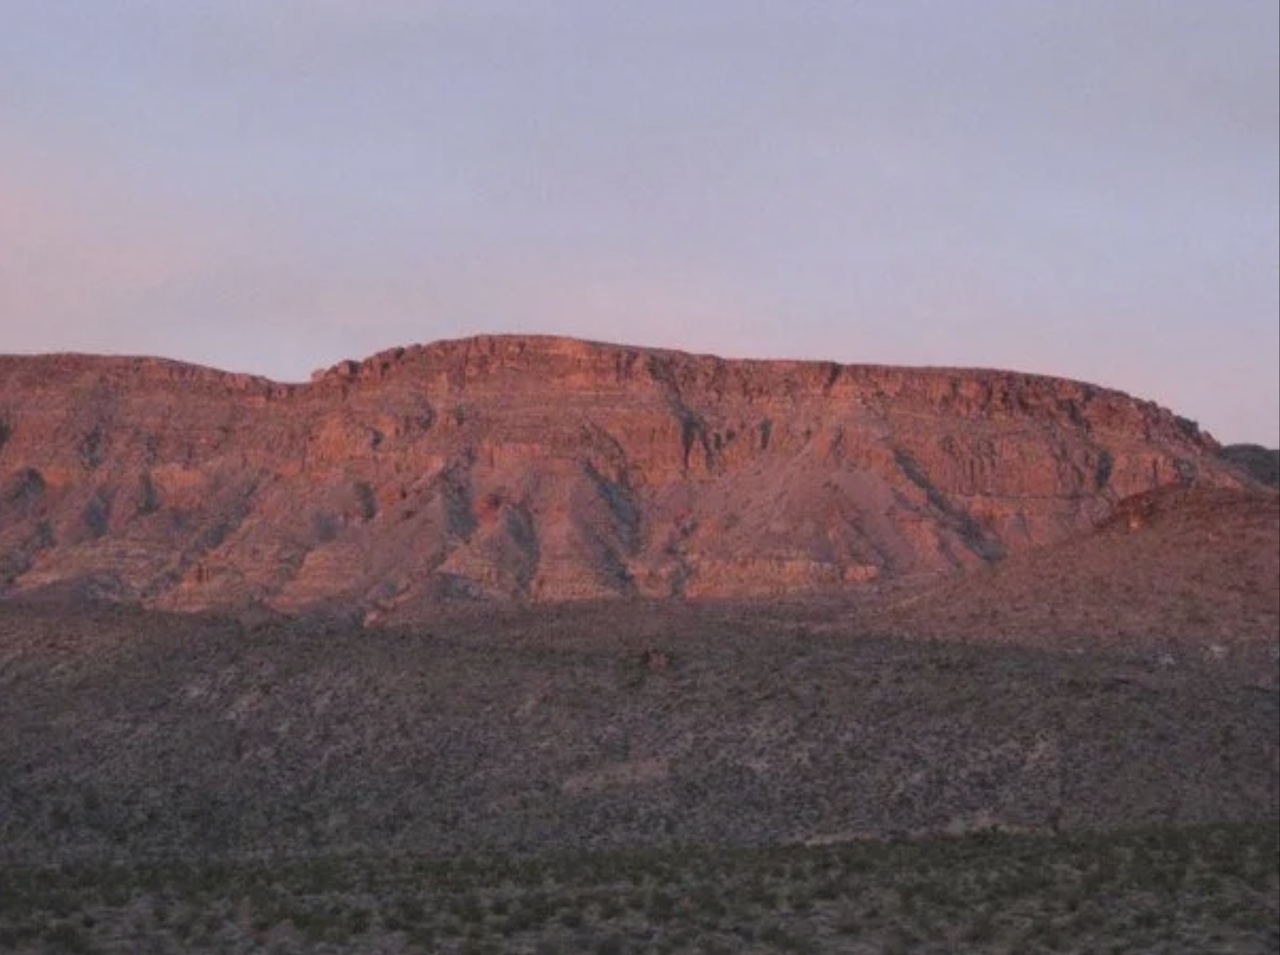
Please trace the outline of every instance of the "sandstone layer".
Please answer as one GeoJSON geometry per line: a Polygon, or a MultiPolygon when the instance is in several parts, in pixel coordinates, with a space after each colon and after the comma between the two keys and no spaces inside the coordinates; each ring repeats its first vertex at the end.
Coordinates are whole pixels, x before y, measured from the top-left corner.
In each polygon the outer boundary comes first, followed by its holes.
{"type": "Polygon", "coordinates": [[[55,588],[171,609],[226,609],[258,604],[289,612],[345,606],[377,616],[451,597],[553,600],[622,596],[763,596],[848,590],[874,581],[988,564],[1095,526],[1121,498],[1167,485],[1238,486],[1250,481],[1195,424],[1151,403],[1081,382],[1007,372],[736,360],[544,337],[482,337],[401,348],[319,372],[307,384],[286,384],[158,359],[65,355],[0,358],[0,594],[55,588]]]}

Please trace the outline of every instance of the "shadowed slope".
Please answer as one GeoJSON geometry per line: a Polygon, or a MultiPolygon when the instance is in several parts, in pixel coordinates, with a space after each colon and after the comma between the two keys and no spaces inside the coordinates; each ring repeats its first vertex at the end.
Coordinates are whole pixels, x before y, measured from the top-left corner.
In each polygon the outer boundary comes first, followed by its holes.
{"type": "Polygon", "coordinates": [[[0,603],[0,848],[9,856],[46,862],[59,856],[180,851],[186,854],[411,849],[440,854],[688,842],[835,841],[895,834],[988,829],[1069,829],[1274,818],[1277,808],[1277,693],[1226,661],[1187,652],[1168,665],[1142,644],[1120,640],[1089,654],[868,637],[812,609],[801,623],[791,611],[753,605],[622,604],[615,601],[557,606],[489,605],[457,610],[416,627],[391,630],[294,622],[248,626],[197,616],[0,603]]]}
{"type": "Polygon", "coordinates": [[[1272,487],[1280,487],[1280,449],[1270,449],[1254,444],[1236,444],[1223,447],[1219,453],[1219,457],[1235,465],[1261,484],[1272,487]]]}

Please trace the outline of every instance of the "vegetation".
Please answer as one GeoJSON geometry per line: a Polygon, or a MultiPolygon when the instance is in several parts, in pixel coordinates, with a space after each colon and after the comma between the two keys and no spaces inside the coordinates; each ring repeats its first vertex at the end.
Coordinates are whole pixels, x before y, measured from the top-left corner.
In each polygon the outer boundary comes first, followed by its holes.
{"type": "Polygon", "coordinates": [[[1003,834],[831,845],[742,848],[688,846],[543,856],[463,856],[449,859],[353,854],[231,862],[160,859],[123,865],[1,866],[0,871],[0,947],[10,950],[77,952],[352,952],[531,953],[912,951],[917,952],[1161,952],[1266,951],[1280,942],[1276,929],[1280,830],[1274,823],[1140,829],[1121,833],[1038,836],[1003,834]]]}
{"type": "Polygon", "coordinates": [[[337,623],[243,624],[124,611],[21,613],[0,603],[0,857],[33,862],[184,854],[231,856],[365,850],[452,856],[483,852],[543,853],[682,843],[760,844],[980,831],[1076,829],[1273,819],[1280,808],[1276,766],[1280,696],[1262,680],[1275,663],[1253,664],[1236,648],[1220,659],[1195,646],[1112,645],[1080,652],[873,637],[785,607],[604,607],[486,609],[411,630],[367,630],[337,623]]]}
{"type": "Polygon", "coordinates": [[[107,609],[83,613],[0,604],[0,950],[24,953],[326,953],[951,952],[1252,952],[1278,949],[1277,717],[1273,645],[1212,655],[1193,644],[1140,642],[1047,649],[884,638],[851,632],[835,613],[806,607],[560,608],[479,608],[412,630],[367,630],[337,621],[242,623],[107,609]]]}

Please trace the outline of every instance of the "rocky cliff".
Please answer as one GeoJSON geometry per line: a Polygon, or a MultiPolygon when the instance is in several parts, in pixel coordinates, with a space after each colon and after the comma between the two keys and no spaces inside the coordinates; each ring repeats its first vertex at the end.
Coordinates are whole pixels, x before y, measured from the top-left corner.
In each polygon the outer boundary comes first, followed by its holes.
{"type": "Polygon", "coordinates": [[[54,587],[174,609],[228,608],[261,602],[285,611],[341,605],[379,614],[445,597],[755,596],[849,588],[879,579],[988,563],[1096,524],[1119,498],[1169,484],[1236,485],[1245,479],[1194,424],[1148,402],[1079,382],[998,371],[855,366],[816,362],[742,361],[544,337],[484,337],[397,349],[318,372],[308,384],[286,384],[162,360],[68,355],[0,358],[0,594],[54,587]]]}

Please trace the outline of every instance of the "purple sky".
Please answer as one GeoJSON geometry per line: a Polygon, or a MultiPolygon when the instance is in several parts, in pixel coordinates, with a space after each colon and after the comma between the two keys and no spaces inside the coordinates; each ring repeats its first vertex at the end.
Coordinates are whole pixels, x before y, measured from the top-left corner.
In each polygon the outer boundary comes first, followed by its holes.
{"type": "Polygon", "coordinates": [[[743,356],[1006,367],[1083,378],[1151,398],[1199,421],[1222,440],[1280,444],[1280,25],[1275,0],[417,0],[7,0],[0,35],[0,351],[82,350],[157,354],[299,380],[314,368],[395,345],[486,332],[544,332],[743,356]]]}

